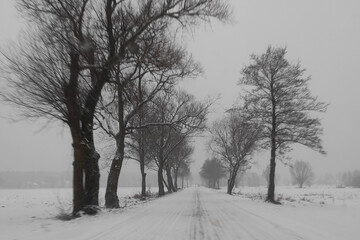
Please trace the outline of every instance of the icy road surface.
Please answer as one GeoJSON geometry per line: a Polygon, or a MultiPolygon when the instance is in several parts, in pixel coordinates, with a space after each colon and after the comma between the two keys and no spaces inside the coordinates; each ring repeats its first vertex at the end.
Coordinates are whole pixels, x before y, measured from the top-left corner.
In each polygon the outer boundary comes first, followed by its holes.
{"type": "Polygon", "coordinates": [[[230,196],[222,192],[201,187],[193,187],[174,194],[171,194],[143,205],[110,212],[106,212],[94,217],[86,216],[69,222],[53,221],[48,222],[44,220],[39,228],[19,238],[11,239],[55,239],[118,240],[171,240],[182,239],[186,240],[215,239],[229,240],[234,239],[250,240],[254,239],[265,240],[287,240],[296,239],[321,240],[342,239],[346,240],[359,239],[357,231],[360,220],[359,212],[349,208],[327,206],[323,207],[318,205],[302,206],[279,206],[262,202],[243,199],[237,196],[230,196]]]}

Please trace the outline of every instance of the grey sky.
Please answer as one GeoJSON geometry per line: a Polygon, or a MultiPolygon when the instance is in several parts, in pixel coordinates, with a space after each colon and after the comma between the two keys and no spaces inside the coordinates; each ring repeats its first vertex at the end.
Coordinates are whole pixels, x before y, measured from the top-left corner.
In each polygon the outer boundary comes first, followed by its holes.
{"type": "MultiPolygon", "coordinates": [[[[349,170],[360,169],[360,162],[358,150],[360,141],[360,102],[358,94],[360,87],[360,1],[356,0],[304,0],[300,1],[278,0],[232,0],[235,23],[226,25],[214,22],[210,25],[201,26],[193,32],[193,36],[186,37],[186,43],[190,51],[202,65],[205,71],[204,77],[194,80],[184,81],[182,85],[191,92],[202,98],[208,95],[214,96],[221,95],[222,97],[210,119],[219,118],[225,109],[231,106],[238,96],[241,88],[237,84],[241,68],[249,62],[249,55],[253,53],[260,54],[264,52],[269,44],[276,46],[287,46],[288,51],[287,58],[295,62],[300,60],[302,65],[312,77],[310,88],[313,94],[318,96],[320,100],[331,104],[326,114],[322,115],[325,133],[323,137],[325,150],[329,153],[324,156],[298,146],[291,155],[295,159],[310,160],[317,173],[330,172],[334,173],[349,170]]],[[[0,118],[0,170],[71,170],[71,141],[66,128],[61,128],[58,123],[37,133],[42,124],[25,122],[11,123],[7,119],[0,118]]],[[[8,39],[15,39],[19,27],[15,18],[15,11],[11,6],[12,0],[2,0],[0,4],[0,47],[5,48],[8,39]]],[[[194,158],[198,161],[197,167],[209,156],[204,145],[205,140],[199,140],[194,158]]],[[[261,165],[253,168],[259,170],[267,163],[268,153],[256,157],[261,165]]],[[[0,116],[12,111],[0,104],[0,116]]]]}

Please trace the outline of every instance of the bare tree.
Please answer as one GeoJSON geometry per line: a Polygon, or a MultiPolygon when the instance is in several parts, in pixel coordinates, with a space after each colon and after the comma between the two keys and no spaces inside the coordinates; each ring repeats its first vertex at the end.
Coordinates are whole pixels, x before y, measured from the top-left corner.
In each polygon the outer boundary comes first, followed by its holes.
{"type": "MultiPolygon", "coordinates": [[[[194,137],[205,130],[206,117],[210,107],[212,105],[212,101],[204,103],[199,101],[196,101],[194,96],[182,91],[176,91],[171,94],[168,92],[154,99],[152,113],[155,124],[150,128],[152,139],[151,152],[151,156],[155,161],[157,166],[158,176],[159,196],[163,196],[165,194],[163,172],[167,166],[168,162],[176,150],[184,141],[190,137],[194,137]]],[[[172,173],[167,172],[168,176],[172,173]]],[[[171,180],[170,176],[167,180],[171,180]]]]}
{"type": "MultiPolygon", "coordinates": [[[[7,54],[9,73],[6,77],[12,92],[4,95],[4,99],[14,104],[24,111],[28,117],[48,117],[62,120],[69,126],[74,146],[73,214],[76,215],[81,209],[93,214],[97,210],[90,206],[98,206],[99,175],[98,160],[100,156],[96,151],[93,137],[94,121],[98,103],[101,99],[104,87],[114,80],[113,70],[128,57],[128,53],[136,49],[136,41],[153,23],[163,21],[178,22],[183,27],[189,27],[201,21],[209,21],[212,17],[225,21],[229,16],[229,7],[222,1],[199,0],[189,1],[170,1],[154,0],[138,1],[122,0],[118,1],[110,0],[96,1],[90,0],[65,1],[61,0],[19,0],[19,8],[32,24],[30,36],[22,49],[15,54],[7,54]]],[[[115,164],[115,168],[120,170],[119,166],[115,164]]]]}
{"type": "Polygon", "coordinates": [[[306,183],[310,184],[310,182],[314,176],[314,172],[313,174],[312,168],[309,162],[301,161],[302,160],[298,160],[291,166],[290,167],[290,172],[293,182],[297,184],[301,188],[303,187],[304,183],[306,183]]]}
{"type": "MultiPolygon", "coordinates": [[[[181,47],[177,46],[167,38],[161,24],[145,34],[141,39],[145,38],[144,42],[139,42],[139,53],[134,55],[134,60],[126,64],[123,63],[119,68],[126,68],[115,72],[116,76],[114,85],[115,93],[110,95],[110,99],[103,104],[104,107],[105,125],[101,125],[106,132],[116,140],[116,153],[111,165],[109,174],[106,194],[105,198],[107,207],[111,208],[115,208],[119,207],[118,203],[117,190],[119,176],[121,171],[124,154],[126,135],[131,132],[149,126],[144,117],[147,105],[153,98],[161,92],[173,87],[179,80],[185,77],[191,78],[197,76],[200,71],[199,67],[192,60],[181,47]],[[159,28],[164,32],[159,33],[159,28]]],[[[144,158],[142,154],[138,156],[141,164],[144,158]]],[[[140,142],[142,137],[143,131],[139,131],[140,142]]],[[[142,143],[139,147],[143,147],[142,143]]]]}
{"type": "Polygon", "coordinates": [[[305,69],[302,69],[299,63],[293,65],[285,58],[286,48],[273,48],[269,46],[265,54],[259,56],[255,55],[250,56],[252,63],[242,69],[242,77],[239,83],[250,86],[248,93],[244,98],[246,111],[256,120],[263,129],[263,148],[271,148],[270,165],[270,171],[268,191],[266,200],[275,203],[274,195],[275,189],[275,176],[276,156],[280,154],[280,156],[291,150],[291,145],[295,143],[303,145],[321,153],[324,153],[321,142],[320,136],[322,132],[321,124],[319,119],[310,115],[313,112],[325,112],[327,104],[318,101],[316,97],[311,96],[307,83],[311,77],[304,77],[305,69]]]}
{"type": "Polygon", "coordinates": [[[259,138],[261,129],[240,113],[236,111],[229,111],[226,117],[214,123],[210,131],[211,135],[210,148],[215,156],[221,161],[224,167],[228,170],[229,176],[227,193],[231,195],[233,190],[238,172],[243,171],[251,167],[251,157],[256,149],[256,145],[259,138]]]}

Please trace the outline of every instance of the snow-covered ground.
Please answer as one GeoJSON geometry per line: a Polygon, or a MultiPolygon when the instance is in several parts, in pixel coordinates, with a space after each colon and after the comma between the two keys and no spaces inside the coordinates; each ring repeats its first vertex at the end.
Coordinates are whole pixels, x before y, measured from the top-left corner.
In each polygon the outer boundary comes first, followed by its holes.
{"type": "MultiPolygon", "coordinates": [[[[298,188],[293,186],[276,186],[276,198],[284,204],[287,205],[297,206],[298,205],[306,205],[317,204],[329,206],[354,207],[355,208],[360,209],[360,188],[338,188],[331,186],[315,186],[302,188],[298,188]]],[[[267,187],[243,187],[234,190],[234,195],[238,195],[243,198],[246,198],[254,200],[264,200],[267,192],[267,187]]]]}
{"type": "Polygon", "coordinates": [[[174,194],[138,205],[129,197],[139,192],[139,188],[123,188],[119,189],[122,205],[128,207],[113,211],[104,210],[98,215],[94,217],[86,216],[70,221],[60,221],[54,217],[64,210],[70,210],[71,200],[71,189],[51,190],[47,189],[17,190],[0,190],[0,225],[1,239],[7,240],[46,239],[155,239],[262,239],[270,240],[309,239],[323,240],[339,239],[352,240],[359,239],[358,227],[360,223],[360,189],[317,187],[299,189],[292,187],[277,187],[277,193],[284,205],[276,205],[265,203],[259,198],[266,192],[266,188],[241,188],[240,193],[233,196],[226,195],[223,190],[212,190],[201,187],[193,187],[174,194]]]}

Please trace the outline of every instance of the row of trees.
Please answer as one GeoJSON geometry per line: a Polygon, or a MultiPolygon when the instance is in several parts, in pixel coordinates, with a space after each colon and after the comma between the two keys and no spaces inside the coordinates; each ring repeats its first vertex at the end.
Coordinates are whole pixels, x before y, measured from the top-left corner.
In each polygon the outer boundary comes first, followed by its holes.
{"type": "Polygon", "coordinates": [[[214,123],[210,131],[211,135],[210,147],[215,157],[221,161],[223,167],[227,169],[228,177],[228,194],[231,194],[237,174],[251,167],[251,158],[256,150],[270,149],[270,156],[267,201],[277,203],[275,199],[275,171],[277,159],[283,159],[291,149],[292,144],[301,144],[325,155],[321,141],[322,130],[320,120],[312,115],[313,112],[326,112],[327,105],[311,95],[308,85],[310,77],[305,76],[305,70],[298,63],[292,64],[285,58],[286,48],[274,48],[269,46],[265,54],[250,56],[251,63],[242,69],[239,84],[243,86],[243,95],[239,104],[227,111],[226,116],[219,121],[214,123]]]}
{"type": "MultiPolygon", "coordinates": [[[[270,164],[263,170],[261,175],[254,172],[245,171],[247,170],[247,168],[239,169],[238,173],[237,173],[233,183],[229,181],[234,179],[229,174],[228,168],[224,166],[223,162],[215,158],[205,160],[200,172],[200,176],[207,181],[208,187],[213,188],[220,188],[219,183],[222,178],[229,177],[228,181],[228,192],[229,194],[233,193],[229,191],[229,186],[232,186],[231,190],[235,187],[240,185],[253,186],[261,186],[265,184],[269,185],[270,164]]],[[[305,185],[303,184],[312,185],[314,178],[314,174],[311,167],[310,163],[304,161],[298,160],[291,164],[289,168],[292,182],[292,184],[297,184],[301,188],[305,185]]],[[[275,184],[278,184],[280,177],[277,173],[275,179],[275,184]]],[[[352,180],[347,182],[352,182],[353,180],[355,178],[351,178],[352,180]]]]}
{"type": "MultiPolygon", "coordinates": [[[[100,157],[95,145],[94,129],[103,129],[115,142],[116,147],[110,168],[105,197],[105,206],[111,208],[119,206],[117,194],[118,179],[126,152],[127,138],[132,133],[131,142],[133,152],[140,163],[143,179],[145,175],[144,169],[147,159],[151,158],[155,159],[159,175],[159,195],[163,194],[163,179],[162,172],[169,169],[175,152],[182,152],[175,147],[189,148],[186,140],[202,128],[209,105],[197,102],[190,95],[173,90],[177,82],[184,78],[194,78],[201,72],[199,67],[179,44],[174,40],[178,27],[187,29],[202,21],[209,21],[212,17],[224,21],[229,18],[229,6],[220,0],[145,0],[141,1],[119,0],[105,0],[101,1],[85,0],[68,1],[58,0],[18,0],[18,9],[31,25],[23,36],[21,43],[4,55],[6,60],[2,77],[6,78],[7,88],[2,94],[2,98],[18,107],[27,118],[45,118],[62,121],[70,130],[74,148],[73,177],[73,215],[81,211],[95,213],[98,205],[99,183],[100,174],[98,162],[100,157]],[[148,140],[146,134],[157,139],[148,140]],[[149,151],[144,147],[153,144],[149,151]]],[[[172,164],[173,169],[179,169],[176,164],[172,164]]]]}

